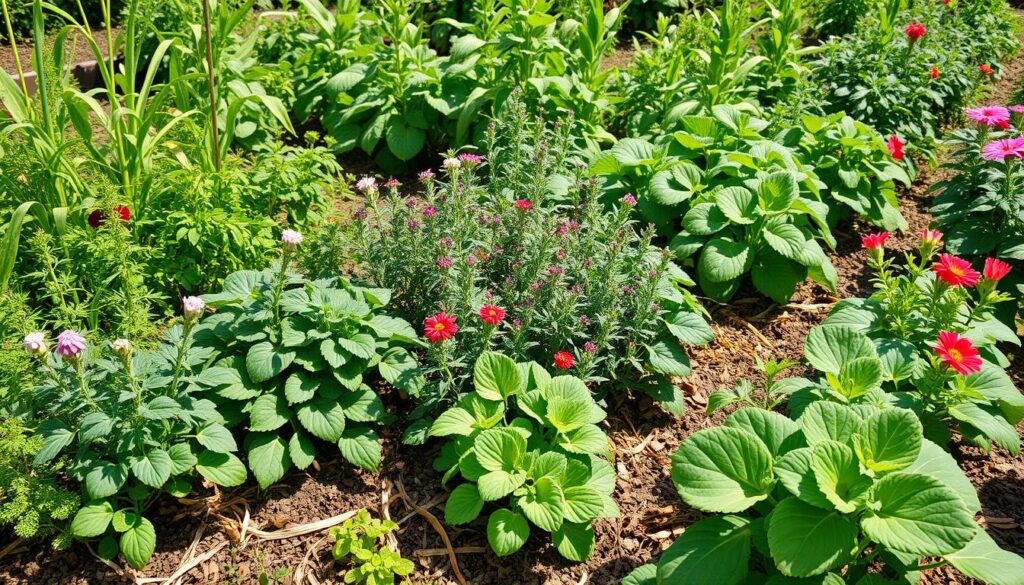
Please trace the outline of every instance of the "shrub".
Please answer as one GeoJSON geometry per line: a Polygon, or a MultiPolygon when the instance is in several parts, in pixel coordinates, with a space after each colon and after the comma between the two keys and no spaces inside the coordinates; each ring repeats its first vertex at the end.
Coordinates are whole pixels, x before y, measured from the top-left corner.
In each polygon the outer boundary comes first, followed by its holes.
{"type": "Polygon", "coordinates": [[[163,343],[153,352],[136,351],[127,339],[115,340],[111,345],[115,356],[108,358],[76,332],[67,329],[58,337],[54,352],[49,352],[43,332],[26,335],[25,348],[39,357],[43,380],[35,391],[38,404],[46,407],[45,419],[36,430],[44,441],[33,462],[38,466],[67,456],[69,476],[83,484],[85,503],[71,522],[71,535],[80,538],[100,538],[98,553],[109,560],[120,552],[133,567],[144,568],[156,546],[156,534],[152,522],[143,515],[163,491],[179,498],[191,492],[193,469],[211,483],[235,487],[246,479],[245,467],[235,455],[236,445],[214,403],[192,394],[197,385],[192,370],[209,358],[209,352],[193,345],[191,333],[202,309],[200,300],[191,297],[185,301],[185,322],[167,330],[163,343]]]}
{"type": "Polygon", "coordinates": [[[195,333],[213,363],[195,379],[230,421],[229,425],[248,428],[245,444],[249,467],[264,490],[282,477],[293,466],[303,470],[313,463],[317,450],[313,437],[336,445],[346,460],[364,469],[378,469],[381,451],[376,432],[369,425],[389,420],[378,394],[370,388],[372,371],[405,391],[416,392],[421,383],[416,362],[406,348],[417,345],[416,333],[406,321],[388,316],[383,310],[391,297],[388,290],[362,287],[341,279],[309,281],[287,269],[289,261],[302,236],[288,230],[283,234],[284,250],[280,263],[264,271],[241,271],[226,277],[223,292],[202,297],[219,311],[205,320],[195,333]]]}
{"type": "Polygon", "coordinates": [[[940,245],[938,232],[924,232],[918,260],[908,254],[902,274],[884,254],[884,239],[877,234],[865,238],[871,257],[869,264],[876,272],[876,292],[866,299],[846,299],[838,303],[822,327],[812,331],[806,346],[807,361],[826,374],[831,388],[815,392],[821,398],[857,403],[887,401],[883,388],[901,405],[913,409],[921,417],[929,437],[941,444],[949,442],[948,424],[954,425],[966,440],[988,451],[991,441],[1017,454],[1021,443],[1014,425],[1024,417],[1024,399],[1004,370],[1010,362],[995,344],[999,342],[1021,343],[1014,330],[998,320],[993,313],[993,306],[1010,298],[995,289],[1010,267],[990,259],[982,272],[975,271],[967,261],[944,253],[932,262],[940,245]]]}
{"type": "Polygon", "coordinates": [[[817,582],[863,584],[916,578],[918,571],[948,564],[983,582],[1003,583],[1007,574],[1024,569],[1024,559],[1001,549],[973,520],[981,507],[973,486],[950,455],[922,436],[922,427],[913,413],[902,408],[842,405],[829,402],[813,402],[794,420],[773,412],[749,408],[732,413],[723,426],[699,431],[684,439],[672,462],[672,478],[684,502],[702,511],[719,514],[694,523],[662,555],[656,567],[644,566],[623,582],[638,585],[738,584],[744,582],[783,583],[795,578],[817,577],[817,582]]]}
{"type": "Polygon", "coordinates": [[[386,546],[381,546],[379,541],[398,528],[397,524],[389,520],[371,519],[366,509],[361,509],[354,518],[347,520],[339,527],[332,528],[330,534],[335,540],[331,551],[335,561],[355,565],[345,572],[344,582],[371,585],[394,585],[396,576],[405,576],[413,572],[414,566],[412,562],[401,557],[399,553],[386,546]]]}
{"type": "Polygon", "coordinates": [[[695,299],[681,287],[691,281],[662,251],[651,246],[652,230],[635,233],[629,217],[633,200],[627,197],[608,213],[597,200],[597,185],[581,179],[582,166],[566,153],[566,126],[553,131],[519,109],[494,123],[485,160],[468,153],[445,161],[447,182],[427,173],[423,200],[399,198],[395,185],[380,190],[370,178],[360,182],[369,203],[350,225],[350,239],[339,244],[351,247],[357,270],[376,285],[396,290],[395,307],[413,323],[426,324],[431,317],[453,320],[451,334],[433,338],[426,358],[435,381],[420,398],[424,411],[456,396],[466,386],[475,357],[492,348],[516,359],[551,364],[556,353],[565,352],[559,365],[589,382],[614,381],[648,391],[676,413],[683,408],[681,393],[665,377],[689,374],[689,360],[678,343],[704,344],[713,336],[695,299]]]}
{"type": "Polygon", "coordinates": [[[2,418],[0,422],[0,526],[10,526],[17,537],[28,540],[53,537],[54,548],[64,548],[70,544],[71,538],[68,521],[79,507],[79,500],[77,495],[64,489],[54,478],[64,468],[60,463],[47,469],[33,465],[32,460],[43,447],[43,440],[14,419],[2,418]]]}
{"type": "Polygon", "coordinates": [[[445,412],[432,424],[429,435],[451,437],[434,463],[435,469],[445,472],[444,483],[459,475],[465,480],[452,491],[445,508],[445,522],[454,526],[477,520],[488,502],[508,502],[509,506],[490,512],[487,528],[488,543],[498,556],[507,556],[519,550],[529,537],[531,523],[551,535],[556,548],[565,558],[584,562],[594,550],[593,519],[618,516],[619,510],[610,496],[615,486],[615,474],[610,463],[609,439],[598,425],[606,416],[581,380],[567,375],[553,377],[536,362],[518,364],[505,355],[490,352],[480,355],[474,367],[474,391],[464,396],[455,406],[445,412]]]}

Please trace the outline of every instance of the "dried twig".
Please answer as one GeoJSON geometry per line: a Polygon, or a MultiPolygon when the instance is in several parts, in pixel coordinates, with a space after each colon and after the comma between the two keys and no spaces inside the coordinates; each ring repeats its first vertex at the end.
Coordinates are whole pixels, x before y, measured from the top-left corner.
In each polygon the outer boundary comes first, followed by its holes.
{"type": "Polygon", "coordinates": [[[217,554],[222,549],[229,544],[227,541],[222,541],[206,552],[179,567],[177,571],[169,577],[163,578],[137,578],[134,582],[138,585],[143,585],[151,583],[160,583],[163,585],[167,585],[173,581],[183,576],[191,570],[205,562],[217,554]]]}
{"type": "Polygon", "coordinates": [[[405,490],[400,476],[397,481],[399,492],[406,505],[413,509],[427,520],[432,526],[442,539],[447,550],[450,563],[457,579],[461,585],[468,585],[468,584],[458,565],[458,561],[449,537],[441,524],[434,515],[427,510],[412,501],[405,490]]]}
{"type": "Polygon", "coordinates": [[[23,546],[24,542],[22,538],[16,538],[15,540],[7,545],[2,549],[0,549],[0,559],[10,555],[16,554],[28,550],[27,547],[23,546]]]}
{"type": "MultiPolygon", "coordinates": [[[[426,549],[420,549],[413,552],[413,556],[420,558],[428,557],[441,556],[447,555],[450,550],[446,548],[430,548],[426,549]]],[[[466,546],[452,549],[456,554],[477,554],[484,553],[488,550],[486,547],[474,546],[466,546]]]]}
{"type": "Polygon", "coordinates": [[[307,567],[315,557],[323,543],[329,538],[325,535],[315,542],[312,546],[308,547],[305,555],[302,561],[296,569],[294,573],[293,580],[293,585],[303,585],[304,581],[308,578],[311,584],[317,584],[318,582],[312,572],[306,574],[307,567]]]}

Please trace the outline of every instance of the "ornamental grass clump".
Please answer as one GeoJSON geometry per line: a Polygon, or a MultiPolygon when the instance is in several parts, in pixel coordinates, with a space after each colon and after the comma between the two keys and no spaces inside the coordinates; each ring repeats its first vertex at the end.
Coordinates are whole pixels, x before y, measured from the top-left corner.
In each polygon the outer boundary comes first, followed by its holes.
{"type": "Polygon", "coordinates": [[[449,155],[440,171],[421,174],[422,197],[401,197],[396,187],[380,189],[364,178],[357,186],[366,198],[366,207],[354,214],[344,241],[359,275],[371,283],[395,291],[393,305],[428,341],[426,369],[431,383],[418,397],[426,411],[456,398],[467,389],[473,361],[487,350],[501,351],[516,360],[532,360],[595,383],[616,379],[618,386],[646,389],[676,413],[682,410],[682,395],[666,378],[690,374],[689,359],[680,344],[705,344],[714,337],[697,302],[684,288],[692,283],[667,252],[652,245],[653,230],[637,224],[630,218],[637,199],[626,195],[607,208],[599,199],[599,185],[584,178],[585,169],[571,154],[567,136],[561,127],[548,128],[512,104],[507,115],[493,123],[487,135],[488,150],[484,156],[449,155]]]}

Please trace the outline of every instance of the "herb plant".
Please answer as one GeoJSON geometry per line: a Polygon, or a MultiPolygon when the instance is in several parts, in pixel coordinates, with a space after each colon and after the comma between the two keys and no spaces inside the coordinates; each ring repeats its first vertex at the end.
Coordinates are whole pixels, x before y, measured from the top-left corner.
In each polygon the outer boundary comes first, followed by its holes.
{"type": "Polygon", "coordinates": [[[408,323],[383,312],[391,296],[388,290],[361,287],[339,278],[310,281],[289,270],[289,261],[302,238],[296,231],[284,230],[281,262],[263,271],[242,271],[227,276],[223,292],[204,296],[205,301],[219,310],[196,329],[200,344],[211,356],[211,366],[201,371],[196,380],[234,427],[240,426],[248,431],[244,442],[249,466],[262,489],[282,478],[292,466],[305,470],[318,454],[314,438],[335,444],[346,460],[364,469],[377,470],[381,451],[376,432],[369,425],[389,419],[378,394],[370,387],[373,372],[406,391],[415,392],[420,382],[416,361],[406,348],[417,346],[416,333],[408,323]]]}
{"type": "Polygon", "coordinates": [[[973,486],[950,455],[922,436],[922,427],[914,413],[903,409],[814,402],[795,421],[775,412],[749,408],[734,412],[721,427],[698,431],[683,441],[673,458],[672,479],[684,501],[701,511],[718,514],[691,525],[663,554],[655,567],[643,567],[625,582],[652,585],[783,583],[795,579],[816,578],[816,582],[865,584],[917,578],[918,572],[948,564],[986,583],[1005,583],[1005,577],[1024,568],[1024,559],[1001,549],[973,520],[981,506],[973,486]]]}
{"type": "Polygon", "coordinates": [[[361,509],[354,518],[347,520],[339,527],[332,528],[330,534],[335,540],[331,551],[335,561],[354,565],[345,572],[344,583],[374,585],[394,585],[397,576],[405,577],[414,570],[414,564],[386,545],[381,545],[380,540],[398,528],[397,524],[392,521],[371,518],[366,509],[361,509]]]}
{"type": "Polygon", "coordinates": [[[445,412],[432,424],[429,435],[450,437],[433,466],[444,473],[444,484],[459,476],[463,481],[451,492],[445,508],[445,520],[453,526],[475,521],[489,502],[500,502],[508,505],[490,513],[487,525],[488,542],[499,557],[518,552],[528,538],[531,524],[550,534],[559,553],[572,561],[585,561],[594,549],[593,519],[618,516],[618,508],[610,496],[615,486],[615,474],[608,460],[610,456],[609,439],[598,425],[606,416],[582,381],[571,376],[552,377],[536,362],[518,364],[505,355],[490,352],[480,355],[474,367],[474,391],[464,396],[455,406],[445,412]]]}

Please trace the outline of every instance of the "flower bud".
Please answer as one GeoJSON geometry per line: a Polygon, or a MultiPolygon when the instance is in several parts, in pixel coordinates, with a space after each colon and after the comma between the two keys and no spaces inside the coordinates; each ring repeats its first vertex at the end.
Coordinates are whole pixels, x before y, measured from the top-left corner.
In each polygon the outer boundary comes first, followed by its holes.
{"type": "Polygon", "coordinates": [[[293,252],[303,240],[303,236],[297,231],[289,229],[284,229],[281,235],[281,241],[285,249],[293,252]]]}
{"type": "Polygon", "coordinates": [[[199,298],[194,296],[184,297],[182,302],[184,315],[187,322],[192,322],[199,318],[203,313],[205,309],[205,302],[199,298]]]}
{"type": "Polygon", "coordinates": [[[86,348],[86,341],[81,335],[72,330],[66,330],[58,335],[56,349],[56,353],[66,360],[73,361],[79,358],[86,348]]]}
{"type": "Polygon", "coordinates": [[[41,356],[46,354],[48,350],[45,339],[44,333],[40,332],[31,332],[25,336],[23,343],[25,349],[31,353],[41,356]]]}

